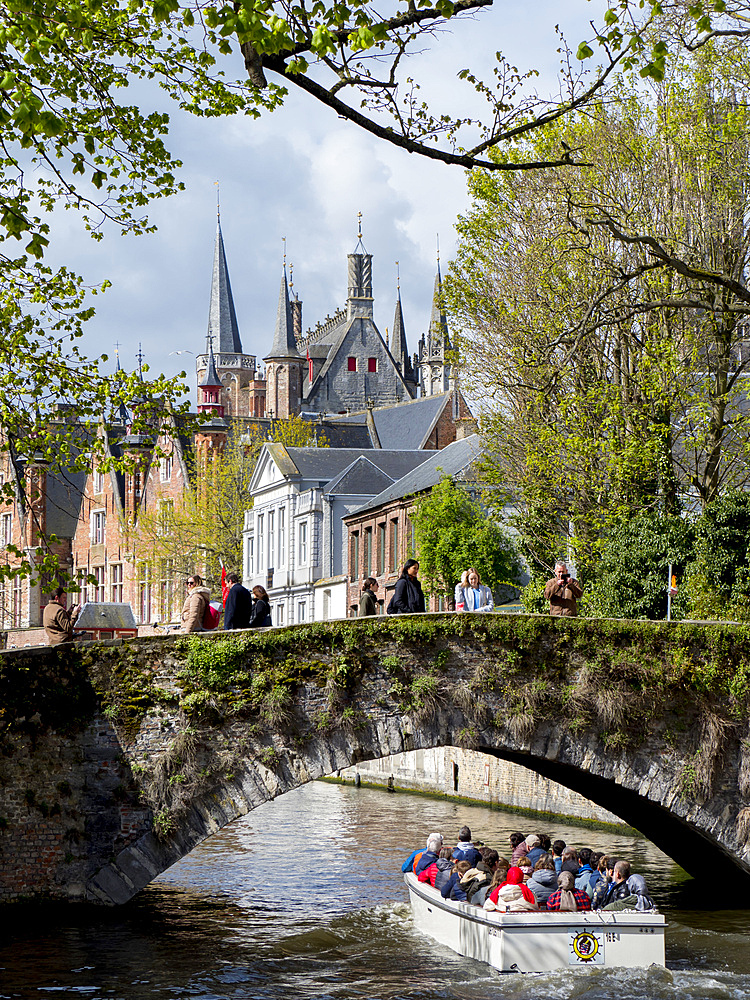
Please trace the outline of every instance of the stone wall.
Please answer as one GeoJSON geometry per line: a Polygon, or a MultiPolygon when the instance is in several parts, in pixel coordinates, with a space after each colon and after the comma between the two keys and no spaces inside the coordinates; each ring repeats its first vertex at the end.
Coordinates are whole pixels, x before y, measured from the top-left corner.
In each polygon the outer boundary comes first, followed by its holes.
{"type": "Polygon", "coordinates": [[[411,751],[356,765],[339,772],[341,778],[354,781],[358,774],[362,781],[386,787],[392,775],[396,789],[410,789],[475,801],[493,807],[507,806],[535,813],[542,813],[602,823],[621,824],[621,819],[570,789],[547,779],[530,769],[489,755],[458,747],[437,747],[431,749],[411,751]]]}

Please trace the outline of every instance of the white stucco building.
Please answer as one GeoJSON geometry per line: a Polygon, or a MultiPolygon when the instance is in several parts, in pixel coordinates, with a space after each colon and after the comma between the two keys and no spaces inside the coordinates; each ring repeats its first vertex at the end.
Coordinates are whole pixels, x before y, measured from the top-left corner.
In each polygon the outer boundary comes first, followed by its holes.
{"type": "Polygon", "coordinates": [[[425,461],[427,456],[423,450],[393,451],[378,449],[359,451],[349,448],[289,448],[277,443],[266,443],[262,450],[249,487],[254,506],[245,513],[243,537],[243,583],[250,589],[259,583],[269,594],[274,625],[347,617],[346,534],[342,518],[425,461]]]}

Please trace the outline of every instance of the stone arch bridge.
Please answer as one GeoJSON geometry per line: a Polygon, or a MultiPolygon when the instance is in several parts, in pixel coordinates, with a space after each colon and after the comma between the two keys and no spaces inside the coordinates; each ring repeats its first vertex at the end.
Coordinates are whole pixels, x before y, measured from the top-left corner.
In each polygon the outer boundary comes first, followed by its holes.
{"type": "Polygon", "coordinates": [[[0,900],[60,899],[122,904],[212,833],[272,797],[354,763],[412,749],[459,744],[517,762],[587,796],[638,829],[694,875],[712,860],[732,865],[739,879],[750,882],[750,629],[739,626],[441,614],[319,623],[266,631],[164,637],[11,651],[0,655],[0,900]]]}

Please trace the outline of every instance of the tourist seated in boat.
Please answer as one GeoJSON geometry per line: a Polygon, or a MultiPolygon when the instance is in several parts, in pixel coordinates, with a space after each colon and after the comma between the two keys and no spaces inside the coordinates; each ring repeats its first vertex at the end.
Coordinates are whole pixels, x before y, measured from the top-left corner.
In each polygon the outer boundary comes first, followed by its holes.
{"type": "Polygon", "coordinates": [[[528,852],[526,856],[529,863],[533,869],[537,862],[542,856],[546,855],[547,851],[542,844],[542,835],[537,834],[527,836],[526,841],[528,852]]]}
{"type": "Polygon", "coordinates": [[[576,849],[567,845],[563,852],[562,857],[561,872],[568,871],[575,877],[577,877],[579,870],[578,856],[576,849]]]}
{"type": "Polygon", "coordinates": [[[464,876],[461,883],[466,892],[467,900],[477,905],[482,905],[487,893],[499,861],[499,855],[494,849],[483,847],[478,849],[482,859],[464,876]]]}
{"type": "Polygon", "coordinates": [[[605,856],[603,852],[592,852],[590,863],[592,868],[592,873],[585,888],[592,900],[597,887],[605,878],[605,870],[600,867],[600,863],[605,856]]]}
{"type": "Polygon", "coordinates": [[[558,889],[558,879],[554,861],[551,855],[544,855],[535,865],[531,877],[526,883],[527,887],[532,891],[540,907],[544,908],[550,895],[558,889]]]}
{"type": "Polygon", "coordinates": [[[418,876],[418,881],[432,885],[432,886],[440,891],[449,879],[453,870],[454,864],[452,860],[452,849],[449,847],[444,847],[440,849],[437,860],[421,871],[418,876]]]}
{"type": "MultiPolygon", "coordinates": [[[[600,904],[599,908],[604,909],[612,908],[613,904],[621,903],[633,894],[627,884],[631,874],[631,867],[629,862],[625,860],[615,860],[612,871],[612,879],[600,904]]],[[[633,900],[633,907],[636,901],[633,900]]]]}
{"type": "Polygon", "coordinates": [[[587,892],[591,899],[592,893],[589,889],[589,883],[594,870],[591,864],[592,849],[585,847],[578,850],[579,873],[575,878],[575,887],[587,892]]]}
{"type": "Polygon", "coordinates": [[[520,833],[511,833],[509,838],[512,851],[511,858],[511,862],[515,865],[521,856],[528,854],[528,848],[524,835],[520,833]]]}
{"type": "Polygon", "coordinates": [[[417,860],[415,859],[413,870],[417,876],[426,868],[438,860],[439,852],[443,845],[443,840],[441,834],[431,834],[428,839],[426,849],[417,860]]]}
{"type": "Polygon", "coordinates": [[[655,909],[655,905],[649,894],[647,886],[644,877],[639,874],[631,874],[627,882],[628,888],[636,897],[635,909],[642,911],[651,910],[655,909]]]}
{"type": "Polygon", "coordinates": [[[618,858],[611,856],[605,855],[599,860],[598,869],[602,877],[595,887],[592,899],[592,909],[598,909],[602,907],[606,895],[613,880],[614,866],[618,858]]]}
{"type": "Polygon", "coordinates": [[[466,897],[466,893],[460,883],[463,877],[472,867],[468,861],[459,861],[454,864],[453,871],[448,881],[441,890],[442,897],[460,901],[467,901],[466,897]]]}
{"type": "Polygon", "coordinates": [[[516,866],[512,866],[508,871],[505,882],[495,887],[488,895],[483,905],[484,910],[507,912],[538,911],[539,907],[532,891],[525,885],[522,870],[516,866]]]}
{"type": "MultiPolygon", "coordinates": [[[[415,863],[419,860],[424,850],[418,848],[409,856],[403,864],[401,869],[403,873],[413,872],[415,863]]],[[[437,833],[431,833],[427,839],[426,848],[429,847],[430,838],[439,838],[441,847],[442,847],[443,839],[441,834],[437,833]]]]}
{"type": "Polygon", "coordinates": [[[533,868],[531,864],[528,860],[528,856],[523,856],[516,865],[521,869],[525,882],[529,880],[533,873],[533,868]]]}
{"type": "Polygon", "coordinates": [[[456,861],[468,861],[471,867],[475,867],[481,859],[481,855],[472,842],[471,829],[467,826],[463,826],[459,832],[458,841],[457,845],[453,852],[453,859],[456,861]]]}
{"type": "Polygon", "coordinates": [[[559,888],[547,899],[546,910],[551,911],[561,911],[570,912],[591,910],[591,900],[586,892],[575,888],[575,881],[572,873],[568,871],[561,871],[558,880],[559,888]]]}
{"type": "Polygon", "coordinates": [[[553,842],[551,846],[552,855],[555,862],[556,873],[560,873],[562,862],[562,855],[566,847],[565,841],[558,839],[553,842]]]}

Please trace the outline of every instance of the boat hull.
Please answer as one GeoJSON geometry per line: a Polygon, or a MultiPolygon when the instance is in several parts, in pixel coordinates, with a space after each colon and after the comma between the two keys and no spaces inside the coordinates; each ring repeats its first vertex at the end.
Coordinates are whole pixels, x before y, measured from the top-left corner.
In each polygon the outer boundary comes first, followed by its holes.
{"type": "Polygon", "coordinates": [[[503,913],[485,910],[475,905],[443,899],[437,890],[417,880],[416,876],[410,873],[404,876],[409,892],[414,922],[418,929],[463,956],[487,963],[499,971],[539,972],[576,967],[642,967],[665,964],[664,940],[666,923],[663,914],[625,911],[503,913]]]}

